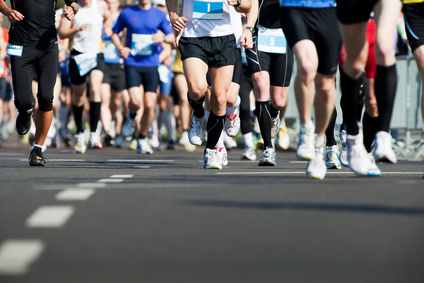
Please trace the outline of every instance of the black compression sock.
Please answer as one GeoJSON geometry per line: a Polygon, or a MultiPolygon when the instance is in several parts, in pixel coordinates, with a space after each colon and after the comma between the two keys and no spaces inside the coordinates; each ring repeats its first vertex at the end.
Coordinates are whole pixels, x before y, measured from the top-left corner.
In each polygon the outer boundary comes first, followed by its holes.
{"type": "Polygon", "coordinates": [[[261,101],[257,101],[255,102],[256,106],[255,113],[258,118],[258,121],[265,148],[268,147],[274,147],[272,146],[271,137],[271,116],[269,108],[269,104],[268,101],[263,102],[261,101]]]}
{"type": "Polygon", "coordinates": [[[188,101],[193,111],[193,115],[198,118],[200,118],[204,117],[204,110],[203,103],[205,99],[205,97],[203,97],[200,99],[196,101],[190,98],[189,93],[187,93],[187,95],[188,101]]]}
{"type": "Polygon", "coordinates": [[[212,112],[210,112],[209,118],[207,124],[207,141],[206,148],[213,149],[215,149],[217,143],[224,127],[225,117],[225,115],[221,116],[217,116],[212,112]]]}
{"type": "Polygon", "coordinates": [[[377,103],[379,115],[377,121],[378,131],[384,131],[389,132],[391,119],[396,92],[397,81],[396,64],[387,67],[378,65],[377,68],[375,80],[375,92],[377,103]]]}

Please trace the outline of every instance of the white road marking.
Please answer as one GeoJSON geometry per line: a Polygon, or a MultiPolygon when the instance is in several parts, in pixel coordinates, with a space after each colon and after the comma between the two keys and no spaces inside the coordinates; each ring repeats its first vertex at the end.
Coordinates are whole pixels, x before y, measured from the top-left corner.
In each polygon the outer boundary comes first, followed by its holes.
{"type": "Polygon", "coordinates": [[[96,182],[98,183],[81,183],[77,184],[78,187],[91,188],[102,188],[106,186],[106,184],[104,183],[100,183],[96,182]]]}
{"type": "Polygon", "coordinates": [[[37,209],[26,221],[26,225],[31,228],[59,228],[63,226],[69,219],[74,212],[74,206],[42,206],[37,209]]]}
{"type": "Polygon", "coordinates": [[[82,201],[86,200],[92,196],[95,192],[95,190],[94,189],[82,188],[69,188],[71,189],[67,189],[60,192],[56,195],[56,200],[63,201],[82,201]]]}
{"type": "MultiPolygon", "coordinates": [[[[292,172],[286,171],[259,171],[261,172],[256,171],[254,172],[219,172],[215,174],[220,175],[275,175],[279,174],[281,175],[300,174],[306,174],[306,171],[290,171],[292,172]]],[[[424,174],[423,172],[382,172],[382,176],[387,175],[420,175],[424,174]]],[[[353,174],[351,175],[356,175],[356,173],[349,171],[327,171],[327,175],[348,175],[353,174]]],[[[372,177],[376,177],[374,176],[369,176],[372,177]]]]}
{"type": "Polygon", "coordinates": [[[134,166],[134,168],[144,169],[148,169],[151,167],[149,166],[134,166]]]}
{"type": "Polygon", "coordinates": [[[175,162],[175,160],[167,160],[149,159],[123,159],[125,160],[119,159],[109,159],[111,160],[107,160],[107,162],[126,162],[137,163],[141,162],[154,163],[158,163],[162,162],[171,163],[175,162]]]}
{"type": "Polygon", "coordinates": [[[303,164],[304,163],[308,163],[308,161],[306,160],[301,160],[297,161],[289,161],[289,163],[298,164],[299,163],[303,164]]]}
{"type": "Polygon", "coordinates": [[[15,239],[13,240],[7,240],[2,243],[0,247],[0,275],[23,275],[28,271],[31,264],[38,259],[41,254],[45,249],[45,245],[43,241],[39,240],[21,240],[15,239]]]}
{"type": "Polygon", "coordinates": [[[110,178],[112,179],[101,179],[96,182],[103,183],[119,183],[124,181],[124,179],[120,178],[122,179],[115,178],[117,179],[110,178]]]}
{"type": "Polygon", "coordinates": [[[131,178],[134,176],[132,174],[128,174],[126,175],[115,175],[109,176],[112,178],[131,178]]]}

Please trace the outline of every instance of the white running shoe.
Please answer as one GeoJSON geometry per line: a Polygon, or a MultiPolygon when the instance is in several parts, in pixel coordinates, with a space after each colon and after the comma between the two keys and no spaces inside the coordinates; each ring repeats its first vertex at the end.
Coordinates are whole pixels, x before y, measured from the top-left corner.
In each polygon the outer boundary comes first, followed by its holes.
{"type": "Polygon", "coordinates": [[[136,152],[142,154],[153,154],[153,151],[146,138],[142,139],[138,139],[137,142],[137,147],[136,152]]]}
{"type": "Polygon", "coordinates": [[[277,143],[280,149],[286,150],[289,148],[290,144],[290,140],[287,127],[283,126],[285,127],[281,127],[278,133],[277,138],[277,143]]]}
{"type": "Polygon", "coordinates": [[[218,160],[220,160],[222,164],[223,167],[228,165],[228,160],[227,151],[225,147],[221,147],[217,149],[217,156],[218,160]]]}
{"type": "Polygon", "coordinates": [[[349,167],[349,165],[347,157],[347,133],[345,130],[341,130],[339,135],[340,139],[341,148],[339,158],[340,164],[346,167],[349,167]]]}
{"type": "Polygon", "coordinates": [[[378,131],[376,135],[374,141],[374,149],[373,154],[376,161],[382,161],[392,163],[394,164],[397,163],[397,158],[392,146],[392,141],[391,143],[392,138],[390,134],[386,132],[382,131],[378,131]]]}
{"type": "Polygon", "coordinates": [[[90,132],[89,144],[89,148],[96,148],[101,149],[103,147],[102,144],[100,136],[101,135],[96,132],[90,132]]]}
{"type": "Polygon", "coordinates": [[[368,153],[369,158],[371,162],[371,166],[366,175],[369,176],[381,176],[381,172],[379,168],[378,168],[376,164],[372,153],[368,153]]]}
{"type": "Polygon", "coordinates": [[[232,137],[236,136],[240,128],[240,122],[239,111],[237,107],[236,113],[232,116],[226,116],[225,119],[225,129],[228,136],[232,137]]]}
{"type": "Polygon", "coordinates": [[[320,179],[320,180],[324,179],[327,171],[327,167],[324,160],[324,145],[321,147],[314,147],[314,152],[315,158],[309,161],[307,165],[306,172],[306,173],[309,178],[316,179],[320,179]]]}
{"type": "Polygon", "coordinates": [[[245,160],[249,160],[253,161],[256,160],[256,153],[253,147],[248,147],[247,149],[246,147],[241,157],[241,159],[245,160]]]}
{"type": "Polygon", "coordinates": [[[358,135],[348,135],[347,140],[347,156],[350,169],[356,173],[360,175],[366,175],[371,167],[371,162],[368,156],[368,154],[363,143],[363,135],[360,129],[358,135]]]}
{"type": "Polygon", "coordinates": [[[277,113],[279,114],[275,117],[271,117],[271,136],[272,138],[276,137],[279,131],[280,120],[279,115],[280,112],[277,113]]]}
{"type": "Polygon", "coordinates": [[[227,149],[230,149],[237,148],[237,143],[234,138],[231,137],[227,135],[224,135],[224,144],[227,149]]]}
{"type": "Polygon", "coordinates": [[[206,148],[205,150],[204,157],[204,168],[207,169],[222,169],[222,164],[220,160],[217,155],[217,150],[215,149],[210,149],[206,148]]]}
{"type": "Polygon", "coordinates": [[[303,160],[313,160],[315,157],[315,148],[314,143],[315,139],[314,128],[308,129],[302,125],[300,129],[299,144],[298,142],[297,153],[297,158],[303,160]]]}
{"type": "Polygon", "coordinates": [[[86,151],[86,147],[87,149],[85,135],[84,133],[76,133],[74,137],[74,151],[77,153],[84,154],[86,151]]]}
{"type": "Polygon", "coordinates": [[[181,137],[179,141],[179,144],[181,144],[187,152],[193,152],[196,148],[196,146],[190,143],[188,136],[188,132],[187,131],[183,131],[181,137]]]}
{"type": "Polygon", "coordinates": [[[191,144],[196,145],[201,145],[203,142],[204,135],[203,134],[204,121],[204,117],[200,118],[195,117],[192,112],[191,117],[191,123],[188,132],[188,137],[191,144]]]}
{"type": "Polygon", "coordinates": [[[325,148],[325,160],[327,169],[341,169],[341,165],[339,159],[339,154],[337,145],[333,145],[333,146],[325,148]]]}
{"type": "Polygon", "coordinates": [[[262,156],[258,164],[258,166],[276,166],[276,157],[275,150],[272,148],[268,146],[262,154],[262,156]]]}

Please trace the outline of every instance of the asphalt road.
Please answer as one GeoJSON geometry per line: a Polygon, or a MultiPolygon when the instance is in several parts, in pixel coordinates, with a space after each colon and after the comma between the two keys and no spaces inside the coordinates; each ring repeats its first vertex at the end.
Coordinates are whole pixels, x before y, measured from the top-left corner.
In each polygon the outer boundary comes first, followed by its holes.
{"type": "Polygon", "coordinates": [[[346,169],[329,171],[324,180],[309,180],[305,173],[306,163],[297,161],[293,151],[283,152],[277,151],[277,167],[258,167],[256,162],[240,161],[241,149],[229,150],[229,165],[221,170],[206,170],[202,168],[202,148],[188,154],[182,150],[156,152],[152,155],[140,155],[126,149],[89,150],[83,155],[75,155],[71,149],[50,149],[44,154],[49,160],[47,167],[28,167],[29,147],[6,145],[0,148],[0,282],[68,283],[149,282],[286,282],[365,283],[424,282],[424,162],[399,161],[397,165],[379,164],[383,177],[360,177],[346,169]]]}

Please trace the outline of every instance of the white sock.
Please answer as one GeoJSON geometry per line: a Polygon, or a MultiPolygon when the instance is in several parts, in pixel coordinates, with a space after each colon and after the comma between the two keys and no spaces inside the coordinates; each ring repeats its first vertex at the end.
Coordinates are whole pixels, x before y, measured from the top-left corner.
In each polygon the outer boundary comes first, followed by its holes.
{"type": "Polygon", "coordinates": [[[245,148],[250,148],[254,147],[253,142],[253,136],[251,132],[250,132],[246,134],[244,134],[242,135],[244,144],[245,146],[245,148]]]}
{"type": "Polygon", "coordinates": [[[218,141],[216,145],[216,148],[226,147],[224,145],[224,135],[225,135],[227,134],[223,131],[222,131],[218,141]]]}

